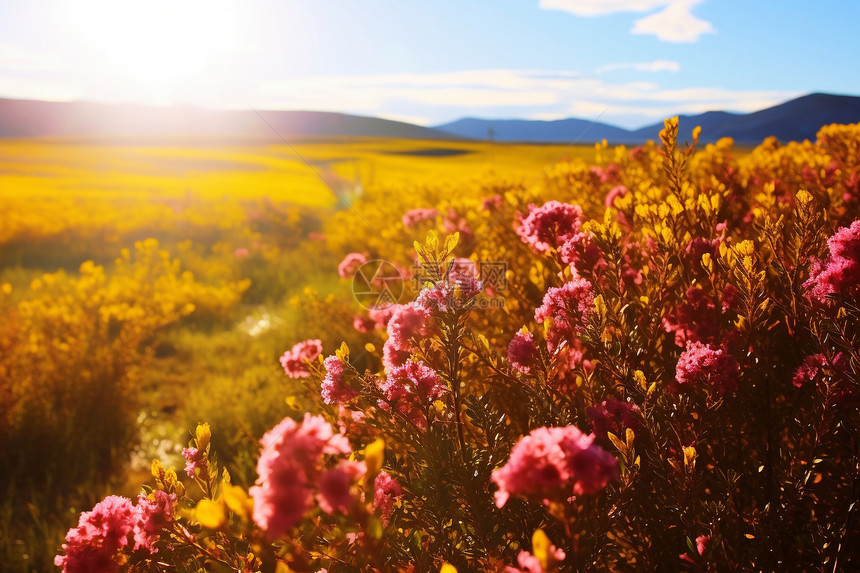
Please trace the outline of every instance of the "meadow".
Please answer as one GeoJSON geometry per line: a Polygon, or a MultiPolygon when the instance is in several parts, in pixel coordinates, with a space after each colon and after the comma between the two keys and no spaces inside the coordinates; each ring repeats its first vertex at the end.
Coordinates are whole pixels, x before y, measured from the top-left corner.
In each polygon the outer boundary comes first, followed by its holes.
{"type": "Polygon", "coordinates": [[[728,138],[705,146],[668,119],[659,141],[636,147],[527,145],[373,139],[208,142],[186,141],[7,140],[0,143],[0,348],[0,465],[0,557],[8,570],[121,571],[355,571],[804,570],[849,570],[860,562],[860,526],[854,516],[860,473],[858,282],[860,278],[860,125],[822,127],[815,142],[781,144],[772,137],[753,149],[737,149],[728,138]]]}
{"type": "MultiPolygon", "coordinates": [[[[14,570],[48,570],[73,513],[94,504],[111,487],[133,495],[148,474],[153,456],[178,464],[185,434],[203,419],[224,430],[222,454],[241,457],[234,471],[253,483],[253,449],[263,430],[291,411],[283,402],[289,390],[276,363],[285,341],[303,336],[300,298],[308,288],[315,298],[333,295],[348,301],[349,290],[336,275],[339,254],[328,251],[323,234],[328,219],[361,197],[363,186],[433,184],[439,180],[470,185],[494,171],[518,178],[533,177],[563,153],[594,155],[590,147],[566,150],[559,146],[522,146],[378,139],[305,140],[294,145],[249,139],[217,144],[199,139],[168,141],[43,138],[0,141],[0,205],[4,214],[0,234],[0,307],[4,313],[2,385],[4,398],[3,461],[11,470],[3,480],[2,561],[14,570]],[[151,319],[123,317],[134,336],[115,340],[117,333],[98,324],[81,324],[82,317],[110,306],[138,307],[151,319]],[[95,388],[80,388],[80,374],[92,385],[93,372],[106,378],[95,388]],[[75,344],[87,344],[76,356],[55,356],[75,344]],[[143,304],[155,291],[167,299],[156,307],[143,304]],[[115,361],[124,346],[132,351],[121,366],[115,361]],[[120,417],[113,421],[101,416],[110,412],[120,417]],[[104,356],[87,354],[96,347],[104,356]]],[[[308,332],[332,337],[328,328],[311,328],[308,332]]]]}

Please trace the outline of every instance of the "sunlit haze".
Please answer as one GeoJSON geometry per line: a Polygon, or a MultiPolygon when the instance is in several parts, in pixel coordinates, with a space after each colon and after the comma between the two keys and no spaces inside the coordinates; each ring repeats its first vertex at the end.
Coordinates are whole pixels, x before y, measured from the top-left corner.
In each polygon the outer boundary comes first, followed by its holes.
{"type": "Polygon", "coordinates": [[[303,109],[337,111],[399,119],[429,126],[467,116],[528,119],[595,118],[633,128],[673,113],[697,113],[709,110],[754,111],[812,91],[858,95],[860,84],[854,59],[860,44],[854,29],[860,18],[860,4],[852,1],[804,2],[717,0],[619,0],[605,3],[585,0],[501,0],[493,2],[429,2],[320,0],[313,2],[262,0],[166,1],[47,0],[39,3],[11,0],[0,5],[0,97],[193,105],[218,109],[303,109]]]}

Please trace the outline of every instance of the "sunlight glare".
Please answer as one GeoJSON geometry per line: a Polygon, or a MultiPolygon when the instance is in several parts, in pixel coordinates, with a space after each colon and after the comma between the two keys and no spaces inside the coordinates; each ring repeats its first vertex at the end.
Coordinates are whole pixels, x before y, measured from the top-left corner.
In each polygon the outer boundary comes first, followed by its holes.
{"type": "Polygon", "coordinates": [[[131,87],[138,89],[155,99],[167,99],[191,85],[205,83],[207,75],[217,74],[219,59],[240,47],[239,28],[236,24],[237,6],[231,2],[190,0],[130,0],[106,2],[97,0],[69,1],[68,12],[71,26],[80,40],[91,48],[91,62],[86,62],[92,69],[131,87]]]}

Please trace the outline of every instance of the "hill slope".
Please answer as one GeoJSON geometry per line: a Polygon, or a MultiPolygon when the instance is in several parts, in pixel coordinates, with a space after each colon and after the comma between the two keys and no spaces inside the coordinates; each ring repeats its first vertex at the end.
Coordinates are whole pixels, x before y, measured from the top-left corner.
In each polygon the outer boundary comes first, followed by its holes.
{"type": "Polygon", "coordinates": [[[297,111],[212,111],[189,107],[155,107],[138,105],[77,102],[53,102],[26,100],[0,99],[0,137],[38,137],[42,136],[99,137],[122,137],[135,136],[160,137],[175,136],[274,137],[273,129],[283,137],[308,136],[372,136],[423,139],[452,139],[458,136],[423,127],[396,121],[328,112],[297,111]]]}

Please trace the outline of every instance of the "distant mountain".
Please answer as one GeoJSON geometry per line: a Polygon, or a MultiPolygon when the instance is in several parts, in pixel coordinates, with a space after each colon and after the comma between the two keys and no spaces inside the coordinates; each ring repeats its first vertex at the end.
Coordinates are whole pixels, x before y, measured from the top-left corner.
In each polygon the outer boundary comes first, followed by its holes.
{"type": "Polygon", "coordinates": [[[159,107],[125,104],[107,104],[83,102],[53,102],[26,100],[0,99],[0,137],[28,137],[51,136],[80,137],[165,137],[180,136],[203,137],[276,137],[275,132],[283,137],[352,136],[370,136],[417,139],[451,139],[457,136],[432,129],[397,121],[328,112],[300,111],[214,111],[182,106],[159,107]]]}
{"type": "MultiPolygon", "coordinates": [[[[702,125],[702,142],[712,142],[724,137],[732,137],[736,143],[747,144],[757,144],[769,136],[775,136],[782,142],[793,141],[814,140],[821,126],[834,123],[860,123],[860,97],[819,93],[814,93],[762,110],[747,114],[723,114],[715,120],[711,118],[714,112],[693,116],[679,116],[679,132],[688,135],[696,125],[702,125]]],[[[660,122],[632,132],[638,140],[656,139],[663,126],[660,122]]]]}
{"type": "MultiPolygon", "coordinates": [[[[814,140],[820,126],[832,123],[860,123],[860,97],[814,93],[759,111],[747,114],[713,111],[693,116],[679,115],[679,127],[682,140],[699,124],[702,128],[701,142],[713,142],[728,135],[741,144],[756,144],[772,134],[784,142],[791,141],[814,140]]],[[[469,118],[437,126],[436,129],[475,139],[494,139],[498,141],[543,142],[579,142],[588,143],[605,139],[614,144],[643,142],[656,139],[663,126],[662,121],[636,130],[627,130],[609,125],[578,119],[568,119],[552,121],[506,120],[488,120],[469,118]]]]}
{"type": "Polygon", "coordinates": [[[628,131],[612,125],[574,118],[550,121],[507,119],[509,120],[487,120],[475,118],[466,118],[434,127],[435,129],[471,139],[504,141],[559,142],[581,141],[620,140],[630,136],[628,131]]]}
{"type": "MultiPolygon", "coordinates": [[[[495,120],[467,118],[430,128],[396,121],[337,113],[306,111],[214,111],[188,107],[158,107],[137,105],[0,99],[0,137],[30,137],[45,136],[122,138],[161,138],[179,136],[202,138],[250,137],[272,139],[277,134],[285,138],[355,136],[438,140],[466,138],[480,140],[535,142],[575,142],[588,143],[606,139],[613,144],[635,144],[657,139],[662,121],[633,131],[607,124],[574,118],[552,121],[524,120],[495,120]]],[[[701,142],[712,142],[729,135],[739,144],[756,144],[772,134],[782,142],[814,139],[818,129],[824,124],[860,122],[860,97],[814,93],[750,114],[714,111],[692,116],[679,116],[681,139],[688,138],[692,128],[699,124],[702,128],[701,142]]]]}

